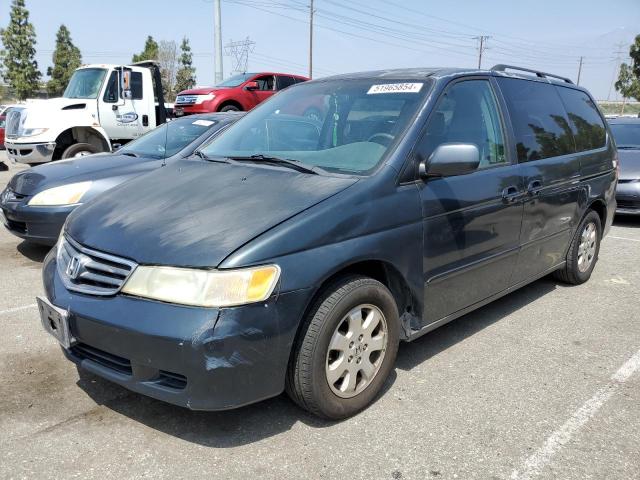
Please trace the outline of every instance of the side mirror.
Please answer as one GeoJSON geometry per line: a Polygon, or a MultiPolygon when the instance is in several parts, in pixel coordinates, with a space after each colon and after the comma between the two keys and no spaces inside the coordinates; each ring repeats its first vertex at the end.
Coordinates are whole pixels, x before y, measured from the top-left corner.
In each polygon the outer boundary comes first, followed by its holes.
{"type": "Polygon", "coordinates": [[[131,88],[131,71],[122,69],[121,85],[121,89],[123,94],[123,99],[129,99],[132,97],[131,88]]]}
{"type": "Polygon", "coordinates": [[[434,177],[441,177],[462,175],[470,173],[478,169],[480,161],[480,154],[476,145],[459,143],[440,144],[426,161],[422,160],[419,165],[419,174],[422,179],[434,177]]]}
{"type": "Polygon", "coordinates": [[[244,89],[250,91],[259,90],[259,86],[257,82],[258,81],[250,81],[245,85],[244,89]]]}

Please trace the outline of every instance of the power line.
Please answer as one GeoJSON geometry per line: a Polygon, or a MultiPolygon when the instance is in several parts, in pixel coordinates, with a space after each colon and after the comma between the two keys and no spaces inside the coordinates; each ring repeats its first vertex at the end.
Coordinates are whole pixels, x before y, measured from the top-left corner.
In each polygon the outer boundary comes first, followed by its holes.
{"type": "Polygon", "coordinates": [[[233,71],[240,73],[246,73],[248,65],[249,55],[255,49],[255,42],[246,37],[246,39],[241,41],[229,41],[225,46],[225,51],[226,55],[231,56],[233,64],[233,71]]]}

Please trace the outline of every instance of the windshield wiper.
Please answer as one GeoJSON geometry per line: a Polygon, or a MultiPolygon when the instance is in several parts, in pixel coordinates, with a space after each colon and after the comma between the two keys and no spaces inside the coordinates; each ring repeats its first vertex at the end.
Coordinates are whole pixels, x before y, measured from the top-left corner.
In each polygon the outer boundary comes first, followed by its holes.
{"type": "Polygon", "coordinates": [[[242,162],[251,162],[285,166],[303,173],[313,174],[318,175],[326,172],[322,168],[307,165],[297,160],[283,158],[261,154],[255,154],[250,156],[230,156],[231,160],[242,162]]]}
{"type": "Polygon", "coordinates": [[[211,162],[222,163],[231,163],[229,160],[223,157],[209,157],[199,150],[195,150],[193,154],[204,160],[211,162]]]}

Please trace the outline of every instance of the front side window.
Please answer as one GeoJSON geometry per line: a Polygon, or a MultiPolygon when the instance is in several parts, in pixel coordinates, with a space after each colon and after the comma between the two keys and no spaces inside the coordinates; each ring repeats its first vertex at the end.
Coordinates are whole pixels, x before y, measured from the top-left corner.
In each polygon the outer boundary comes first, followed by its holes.
{"type": "Polygon", "coordinates": [[[132,98],[134,100],[139,100],[143,99],[143,81],[141,72],[131,72],[131,84],[130,86],[132,98]]]}
{"type": "Polygon", "coordinates": [[[258,86],[258,90],[265,91],[272,91],[274,88],[274,76],[270,75],[266,76],[264,76],[256,78],[255,81],[257,82],[258,86]]]}
{"type": "Polygon", "coordinates": [[[217,121],[186,117],[168,122],[137,139],[126,144],[118,153],[150,158],[163,158],[171,156],[177,153],[211,129],[218,123],[217,121]]]}
{"type": "Polygon", "coordinates": [[[449,143],[460,143],[473,144],[478,148],[480,155],[480,162],[479,169],[507,163],[504,139],[497,103],[492,89],[488,80],[469,80],[456,83],[442,96],[430,118],[429,122],[419,146],[423,158],[428,158],[439,145],[449,143]]]}
{"type": "Polygon", "coordinates": [[[562,87],[558,87],[558,91],[567,112],[573,131],[575,139],[576,149],[579,152],[601,148],[605,146],[606,138],[606,131],[603,119],[600,115],[596,106],[590,97],[582,91],[570,88],[562,87]]]}
{"type": "Polygon", "coordinates": [[[63,95],[64,98],[81,99],[95,99],[98,97],[102,84],[107,72],[107,70],[100,68],[84,68],[75,71],[71,78],[67,87],[63,95]]]}
{"type": "Polygon", "coordinates": [[[211,157],[235,157],[268,156],[294,160],[332,172],[365,175],[372,173],[385,156],[396,139],[400,137],[411,123],[431,86],[431,81],[363,79],[353,80],[337,79],[314,83],[305,83],[283,91],[268,101],[261,104],[232,126],[203,150],[204,154],[211,157]],[[312,117],[307,114],[311,111],[315,112],[312,117]]]}
{"type": "Polygon", "coordinates": [[[105,90],[103,97],[104,102],[109,103],[117,103],[119,94],[118,79],[118,75],[116,71],[112,71],[109,77],[105,90]]]}
{"type": "Polygon", "coordinates": [[[572,129],[559,95],[554,85],[540,82],[509,78],[499,78],[498,82],[504,95],[510,112],[516,139],[516,145],[519,162],[526,162],[573,153],[575,152],[575,146],[572,129]]]}

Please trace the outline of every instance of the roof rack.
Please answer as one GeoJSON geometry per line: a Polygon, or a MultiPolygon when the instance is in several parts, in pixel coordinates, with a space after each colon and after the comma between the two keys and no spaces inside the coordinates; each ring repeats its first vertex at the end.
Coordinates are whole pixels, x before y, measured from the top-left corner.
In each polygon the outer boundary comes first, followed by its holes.
{"type": "Polygon", "coordinates": [[[545,78],[549,77],[561,80],[572,85],[574,83],[571,79],[557,75],[539,71],[510,65],[502,64],[498,64],[494,66],[489,70],[496,71],[500,71],[504,72],[508,69],[526,72],[534,74],[540,78],[545,78]]]}

